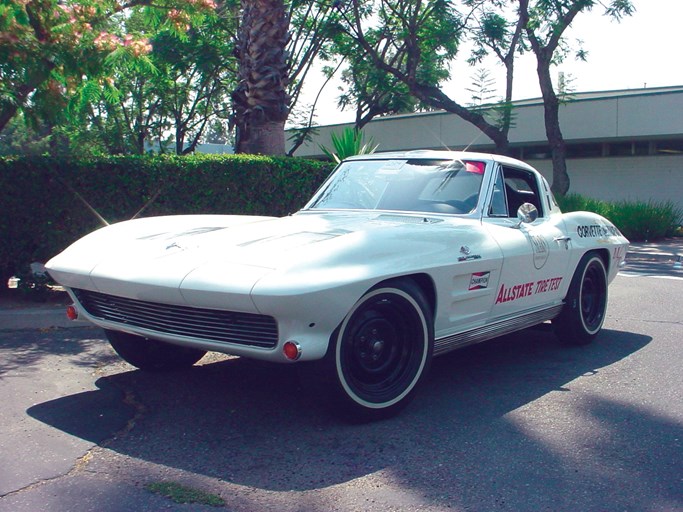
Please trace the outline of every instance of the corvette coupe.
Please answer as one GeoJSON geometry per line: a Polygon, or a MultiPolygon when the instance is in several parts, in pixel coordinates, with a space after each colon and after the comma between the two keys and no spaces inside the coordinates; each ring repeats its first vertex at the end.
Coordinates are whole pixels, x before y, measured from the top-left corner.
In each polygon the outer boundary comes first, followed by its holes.
{"type": "Polygon", "coordinates": [[[126,361],[143,370],[171,370],[194,365],[208,350],[312,368],[344,414],[369,420],[387,417],[401,410],[413,396],[434,357],[465,346],[550,321],[563,342],[584,345],[596,337],[604,321],[610,284],[624,261],[628,242],[614,225],[601,216],[586,212],[561,213],[544,177],[526,163],[502,156],[465,152],[413,151],[356,156],[342,162],[300,212],[282,218],[232,215],[192,215],[143,218],[114,224],[83,237],[47,263],[50,275],[66,288],[75,303],[67,313],[103,328],[114,350],[126,361]]]}

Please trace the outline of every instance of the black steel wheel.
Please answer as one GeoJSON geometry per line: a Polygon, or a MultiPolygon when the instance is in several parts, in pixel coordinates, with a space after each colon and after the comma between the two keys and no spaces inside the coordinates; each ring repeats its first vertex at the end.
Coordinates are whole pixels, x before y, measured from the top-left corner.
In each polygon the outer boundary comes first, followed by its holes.
{"type": "Polygon", "coordinates": [[[607,274],[604,262],[600,256],[594,253],[587,253],[580,261],[571,283],[563,310],[554,322],[557,335],[562,341],[570,344],[583,345],[591,342],[601,329],[605,318],[608,297],[607,284],[607,274]]]}
{"type": "Polygon", "coordinates": [[[398,280],[372,289],[361,298],[350,311],[333,337],[333,351],[329,354],[334,357],[334,382],[344,412],[353,420],[372,420],[384,418],[395,414],[411,400],[430,363],[433,349],[433,321],[431,309],[422,292],[415,284],[407,280],[398,280]]]}
{"type": "Polygon", "coordinates": [[[142,370],[149,371],[165,371],[176,370],[192,366],[205,355],[207,351],[188,347],[184,347],[119,331],[105,330],[106,335],[111,345],[121,358],[130,364],[142,370]]]}

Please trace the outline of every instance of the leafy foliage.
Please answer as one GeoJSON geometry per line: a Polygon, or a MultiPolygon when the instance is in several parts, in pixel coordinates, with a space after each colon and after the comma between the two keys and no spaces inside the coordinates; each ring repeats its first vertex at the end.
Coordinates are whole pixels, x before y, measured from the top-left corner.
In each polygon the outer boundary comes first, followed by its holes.
{"type": "Polygon", "coordinates": [[[624,235],[633,242],[642,241],[650,241],[675,235],[683,222],[683,209],[676,207],[672,201],[623,201],[613,202],[598,200],[575,194],[570,194],[557,198],[563,212],[578,211],[589,211],[597,213],[607,218],[617,226],[624,235]]]}
{"type": "Polygon", "coordinates": [[[472,102],[471,107],[478,109],[491,104],[495,98],[495,79],[491,77],[490,73],[487,69],[481,68],[471,77],[471,86],[465,89],[471,93],[472,102]]]}
{"type": "Polygon", "coordinates": [[[292,110],[297,103],[306,78],[317,58],[328,60],[330,56],[332,40],[339,34],[339,24],[345,8],[340,0],[291,0],[285,3],[289,5],[290,32],[291,36],[286,48],[289,81],[288,86],[288,93],[291,99],[291,106],[292,110]]]}
{"type": "MultiPolygon", "coordinates": [[[[93,129],[92,117],[97,116],[99,125],[121,122],[105,110],[96,112],[93,104],[101,97],[110,105],[122,105],[131,89],[139,93],[149,86],[149,79],[144,86],[135,78],[129,90],[121,82],[117,83],[115,75],[124,73],[155,78],[159,71],[151,56],[150,34],[165,30],[177,33],[198,26],[213,15],[216,4],[211,0],[134,0],[124,3],[113,0],[76,0],[66,3],[59,0],[24,1],[0,5],[0,25],[3,29],[0,39],[0,133],[17,112],[22,112],[24,121],[38,134],[45,137],[52,136],[55,128],[62,127],[62,135],[93,129]],[[184,23],[179,24],[178,15],[184,23]]],[[[122,144],[114,142],[113,146],[122,151],[122,144]]],[[[140,146],[139,136],[134,142],[135,148],[140,146]]],[[[141,120],[139,115],[130,125],[141,120]]],[[[55,140],[51,147],[59,148],[55,140]]],[[[123,132],[119,123],[118,131],[123,132]]]]}
{"type": "MultiPolygon", "coordinates": [[[[338,104],[341,109],[356,108],[355,128],[361,129],[374,118],[383,115],[414,112],[428,107],[409,92],[409,86],[389,70],[378,66],[369,55],[368,50],[361,47],[355,25],[360,21],[369,28],[364,33],[367,45],[372,48],[370,52],[394,64],[399,68],[404,69],[408,50],[405,42],[402,48],[397,39],[410,32],[406,25],[411,22],[400,17],[410,12],[410,2],[395,2],[391,3],[371,2],[361,5],[355,1],[352,6],[342,8],[339,28],[335,35],[332,47],[332,54],[340,64],[345,65],[340,77],[343,84],[338,104]]],[[[434,69],[427,71],[429,64],[425,64],[420,74],[434,78],[441,72],[434,69]]],[[[423,43],[434,45],[438,34],[436,30],[423,43]]],[[[434,15],[426,15],[431,28],[435,28],[434,15]]],[[[457,46],[457,39],[450,37],[448,43],[453,47],[457,46]]],[[[436,57],[443,52],[431,52],[430,46],[425,52],[436,57]]],[[[417,41],[417,33],[413,31],[412,38],[417,41]]],[[[419,12],[419,6],[415,5],[414,12],[419,12]]],[[[420,51],[415,47],[414,52],[420,51]]]]}
{"type": "Polygon", "coordinates": [[[333,167],[328,163],[288,158],[239,155],[158,155],[154,156],[116,156],[67,159],[37,156],[0,158],[0,201],[3,205],[3,214],[0,218],[0,284],[30,262],[46,260],[85,234],[103,225],[101,218],[110,223],[141,216],[204,213],[243,214],[283,216],[296,211],[303,206],[333,167]]]}
{"type": "MultiPolygon", "coordinates": [[[[349,56],[361,65],[367,60],[380,72],[389,76],[404,88],[421,108],[440,109],[456,114],[477,127],[495,143],[498,152],[507,153],[510,147],[505,126],[509,126],[510,115],[506,115],[502,122],[503,128],[476,109],[471,109],[459,103],[447,95],[444,89],[446,81],[459,78],[451,76],[450,65],[459,52],[461,40],[467,35],[469,19],[486,2],[474,1],[464,1],[465,9],[461,11],[456,3],[443,0],[416,2],[405,0],[387,0],[368,2],[352,0],[353,10],[346,19],[345,34],[353,44],[354,52],[345,51],[344,56],[349,56]]],[[[504,2],[490,2],[498,6],[504,2]]],[[[511,103],[505,100],[505,107],[511,103]]]]}
{"type": "Polygon", "coordinates": [[[368,154],[374,153],[378,146],[374,142],[372,138],[366,143],[364,140],[364,135],[361,131],[354,128],[346,128],[341,134],[331,133],[331,138],[333,149],[329,149],[321,145],[320,148],[329,158],[338,163],[350,156],[368,154]]]}

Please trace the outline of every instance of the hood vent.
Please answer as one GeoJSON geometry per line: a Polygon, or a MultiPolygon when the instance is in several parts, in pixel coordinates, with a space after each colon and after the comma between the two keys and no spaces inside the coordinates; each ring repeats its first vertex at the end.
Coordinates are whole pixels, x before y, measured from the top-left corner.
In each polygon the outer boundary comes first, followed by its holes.
{"type": "Polygon", "coordinates": [[[421,216],[406,215],[394,214],[383,214],[378,216],[375,220],[390,222],[396,222],[412,224],[433,224],[443,222],[443,219],[433,218],[421,216]]]}

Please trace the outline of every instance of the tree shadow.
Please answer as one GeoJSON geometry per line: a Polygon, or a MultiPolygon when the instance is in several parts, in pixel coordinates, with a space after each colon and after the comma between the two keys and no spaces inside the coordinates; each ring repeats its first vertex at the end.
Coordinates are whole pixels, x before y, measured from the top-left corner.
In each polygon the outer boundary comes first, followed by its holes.
{"type": "MultiPolygon", "coordinates": [[[[381,471],[437,502],[466,506],[499,505],[498,499],[530,501],[531,508],[553,507],[552,496],[542,489],[545,484],[561,488],[578,477],[573,464],[517,422],[517,415],[533,402],[555,392],[571,393],[574,382],[600,375],[603,369],[637,352],[652,340],[648,336],[605,329],[592,346],[563,348],[551,333],[535,328],[443,356],[434,361],[432,371],[413,404],[399,416],[387,421],[353,426],[340,421],[319,405],[315,389],[302,389],[294,366],[274,365],[236,358],[202,364],[187,371],[155,375],[135,370],[101,378],[95,383],[102,391],[113,386],[133,393],[144,409],[130,433],[107,441],[107,447],[127,456],[248,487],[272,491],[309,491],[347,482],[381,471]]],[[[680,427],[642,411],[603,400],[589,402],[585,413],[600,422],[606,421],[626,447],[638,437],[629,430],[636,422],[642,429],[661,431],[661,441],[679,433],[680,427]]],[[[89,434],[78,427],[78,421],[64,411],[89,410],[95,415],[102,396],[98,391],[68,396],[29,408],[29,415],[54,427],[87,439],[89,434]]],[[[633,468],[628,480],[638,479],[638,488],[656,483],[650,473],[664,468],[663,446],[643,460],[653,465],[633,468]]],[[[601,488],[613,483],[610,463],[590,475],[592,485],[601,488]]],[[[587,509],[596,509],[595,496],[586,494],[587,509]]],[[[544,419],[553,424],[553,415],[544,419]]],[[[600,457],[600,446],[593,455],[600,457]]]]}
{"type": "Polygon", "coordinates": [[[54,336],[55,329],[33,330],[20,330],[3,332],[0,337],[0,351],[3,355],[0,359],[0,379],[9,372],[20,369],[25,370],[31,368],[35,371],[39,371],[38,364],[48,356],[62,356],[70,358],[70,363],[76,366],[87,367],[102,366],[119,360],[111,351],[93,350],[102,344],[100,329],[89,327],[64,329],[68,336],[54,336]]]}

